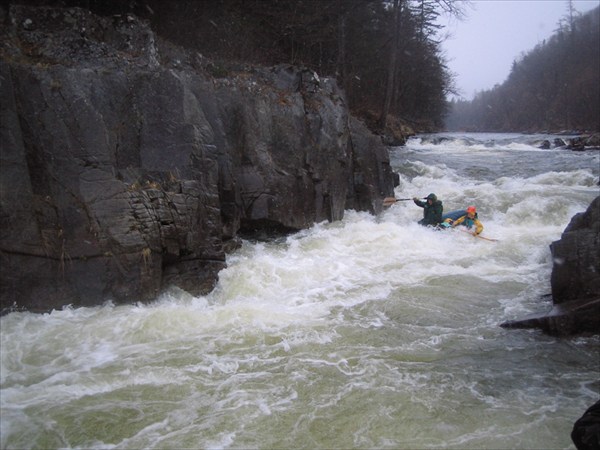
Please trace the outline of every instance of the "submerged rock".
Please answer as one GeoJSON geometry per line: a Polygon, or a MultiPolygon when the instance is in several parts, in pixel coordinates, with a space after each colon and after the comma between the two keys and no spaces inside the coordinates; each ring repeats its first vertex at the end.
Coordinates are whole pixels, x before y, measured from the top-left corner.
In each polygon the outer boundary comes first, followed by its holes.
{"type": "Polygon", "coordinates": [[[519,329],[537,328],[551,335],[560,336],[565,336],[584,333],[596,333],[600,332],[600,320],[598,312],[600,309],[600,299],[590,300],[585,299],[552,306],[551,312],[541,315],[532,315],[528,317],[514,321],[506,322],[500,325],[505,328],[515,328],[519,329]]]}
{"type": "Polygon", "coordinates": [[[171,283],[198,295],[212,290],[225,263],[225,252],[236,247],[240,232],[300,230],[316,222],[340,220],[347,208],[376,213],[382,209],[382,199],[393,194],[394,179],[386,148],[359,122],[349,116],[344,96],[332,79],[318,77],[313,71],[295,67],[240,67],[219,65],[156,38],[149,26],[132,16],[104,18],[77,8],[37,8],[12,5],[1,32],[0,93],[2,99],[0,173],[0,302],[4,312],[16,307],[42,312],[70,304],[77,306],[96,305],[110,299],[116,303],[151,300],[171,283]]]}

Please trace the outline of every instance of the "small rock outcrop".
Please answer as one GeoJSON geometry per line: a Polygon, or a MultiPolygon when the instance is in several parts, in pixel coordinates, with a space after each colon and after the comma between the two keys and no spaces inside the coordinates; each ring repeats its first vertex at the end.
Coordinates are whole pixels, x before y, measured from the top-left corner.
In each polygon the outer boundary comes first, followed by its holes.
{"type": "Polygon", "coordinates": [[[554,303],[559,304],[582,299],[591,299],[600,297],[600,195],[590,205],[586,211],[575,215],[562,234],[561,239],[552,243],[550,248],[554,259],[551,281],[552,294],[554,303]]]}
{"type": "Polygon", "coordinates": [[[569,335],[583,333],[600,333],[600,196],[597,196],[585,212],[577,214],[573,217],[563,233],[560,240],[553,242],[550,247],[554,262],[551,277],[551,287],[554,307],[548,314],[536,315],[520,320],[505,323],[501,325],[508,328],[539,328],[550,334],[557,335],[569,335]]]}
{"type": "Polygon", "coordinates": [[[571,438],[577,449],[578,450],[596,450],[600,449],[600,400],[588,408],[585,412],[574,424],[571,434],[571,438]]]}
{"type": "Polygon", "coordinates": [[[0,10],[0,97],[2,101],[0,128],[0,299],[3,312],[16,308],[46,311],[66,305],[83,306],[96,305],[110,299],[117,303],[151,300],[165,287],[174,284],[195,294],[208,293],[214,286],[228,251],[238,246],[240,233],[299,230],[322,220],[340,220],[347,208],[379,213],[383,198],[393,194],[394,180],[386,147],[359,122],[349,116],[343,94],[332,79],[323,79],[310,70],[294,67],[240,67],[220,65],[157,38],[148,26],[132,16],[100,17],[78,8],[29,7],[12,5],[9,11],[0,10]]]}

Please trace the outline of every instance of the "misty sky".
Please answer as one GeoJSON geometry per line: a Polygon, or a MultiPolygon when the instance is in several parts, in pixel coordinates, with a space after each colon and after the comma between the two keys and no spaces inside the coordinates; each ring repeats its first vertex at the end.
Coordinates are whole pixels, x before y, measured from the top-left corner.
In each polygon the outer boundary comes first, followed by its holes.
{"type": "MultiPolygon", "coordinates": [[[[463,21],[446,18],[442,20],[451,36],[442,44],[451,72],[456,74],[455,83],[464,99],[471,100],[476,92],[490,89],[496,84],[501,84],[508,76],[513,62],[522,52],[527,52],[549,37],[557,30],[559,20],[568,14],[568,0],[471,0],[471,7],[464,8],[467,16],[463,21]]],[[[578,12],[584,13],[600,5],[600,0],[576,0],[572,2],[578,12]]]]}

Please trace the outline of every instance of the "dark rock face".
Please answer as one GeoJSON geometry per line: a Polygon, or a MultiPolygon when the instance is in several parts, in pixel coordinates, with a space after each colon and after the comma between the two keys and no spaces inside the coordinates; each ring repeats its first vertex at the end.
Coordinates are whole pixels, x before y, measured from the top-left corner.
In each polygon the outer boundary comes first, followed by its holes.
{"type": "Polygon", "coordinates": [[[575,215],[563,233],[560,240],[553,242],[550,247],[554,260],[554,264],[551,279],[552,294],[555,305],[575,300],[596,298],[600,298],[600,195],[590,205],[586,212],[575,215]]]}
{"type": "Polygon", "coordinates": [[[111,299],[116,302],[151,300],[171,283],[198,295],[212,290],[228,250],[236,247],[240,231],[257,232],[264,229],[298,230],[323,220],[340,220],[347,208],[379,213],[383,198],[393,194],[393,177],[386,148],[347,112],[344,97],[333,80],[319,78],[314,72],[292,67],[225,69],[170,44],[156,41],[153,32],[134,17],[101,18],[79,9],[31,8],[15,6],[0,15],[4,20],[0,53],[1,143],[0,166],[0,297],[2,310],[17,306],[43,312],[66,305],[89,306],[111,299]]]}
{"type": "Polygon", "coordinates": [[[600,449],[600,400],[593,405],[585,411],[585,412],[575,423],[571,435],[572,440],[578,450],[596,450],[600,449]]]}
{"type": "Polygon", "coordinates": [[[600,196],[597,196],[585,212],[575,215],[563,233],[560,240],[553,242],[550,247],[554,261],[551,279],[552,294],[554,307],[547,315],[529,317],[522,320],[504,323],[502,326],[514,328],[539,328],[551,334],[560,335],[568,335],[582,333],[600,333],[600,196]]]}

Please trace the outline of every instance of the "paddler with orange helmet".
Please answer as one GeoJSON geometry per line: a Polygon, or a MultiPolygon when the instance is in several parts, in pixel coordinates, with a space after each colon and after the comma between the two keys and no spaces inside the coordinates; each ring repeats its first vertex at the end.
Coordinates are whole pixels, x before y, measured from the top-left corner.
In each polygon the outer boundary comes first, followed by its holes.
{"type": "Polygon", "coordinates": [[[475,206],[469,206],[466,210],[467,214],[460,217],[451,223],[453,228],[459,225],[465,226],[471,230],[473,230],[472,233],[474,236],[478,235],[483,231],[483,227],[482,223],[478,220],[477,212],[475,206]]]}

